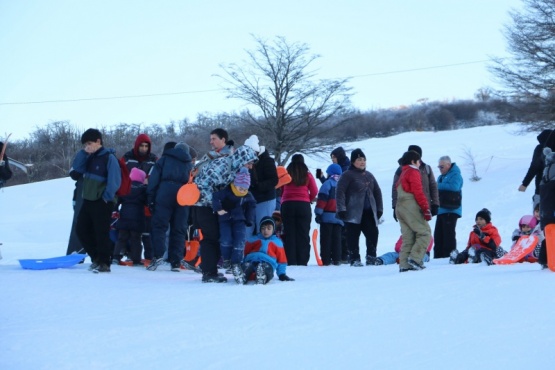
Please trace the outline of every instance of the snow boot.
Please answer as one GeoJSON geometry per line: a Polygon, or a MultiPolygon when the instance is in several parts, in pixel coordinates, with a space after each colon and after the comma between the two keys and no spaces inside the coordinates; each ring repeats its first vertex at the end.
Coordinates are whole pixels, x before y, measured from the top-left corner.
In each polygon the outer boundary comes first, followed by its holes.
{"type": "Polygon", "coordinates": [[[244,273],[242,269],[240,264],[232,264],[231,269],[232,273],[237,284],[245,284],[246,282],[246,278],[244,273]]]}
{"type": "Polygon", "coordinates": [[[426,268],[424,265],[412,259],[408,259],[407,262],[414,270],[422,270],[426,268]]]}
{"type": "Polygon", "coordinates": [[[150,263],[146,268],[147,270],[151,271],[155,271],[159,265],[160,266],[164,262],[163,258],[153,258],[150,263]]]}
{"type": "Polygon", "coordinates": [[[227,278],[218,274],[213,274],[203,273],[202,280],[203,283],[225,283],[227,282],[227,278]]]}
{"type": "Polygon", "coordinates": [[[352,260],[350,266],[353,267],[362,267],[364,266],[361,262],[360,260],[354,260],[353,262],[352,260]]]}
{"type": "Polygon", "coordinates": [[[94,274],[95,273],[98,273],[111,272],[110,265],[105,264],[101,263],[99,264],[98,264],[96,268],[92,270],[94,274]]]}
{"type": "Polygon", "coordinates": [[[259,263],[256,269],[256,284],[266,284],[268,281],[266,273],[264,266],[264,262],[260,262],[262,263],[259,263]]]}
{"type": "Polygon", "coordinates": [[[468,250],[468,260],[467,258],[468,263],[474,263],[478,262],[477,257],[477,252],[475,248],[474,247],[470,247],[468,250]]]}
{"type": "Polygon", "coordinates": [[[456,249],[455,249],[451,251],[449,257],[449,263],[451,264],[455,264],[457,258],[459,254],[458,250],[456,249]]]}

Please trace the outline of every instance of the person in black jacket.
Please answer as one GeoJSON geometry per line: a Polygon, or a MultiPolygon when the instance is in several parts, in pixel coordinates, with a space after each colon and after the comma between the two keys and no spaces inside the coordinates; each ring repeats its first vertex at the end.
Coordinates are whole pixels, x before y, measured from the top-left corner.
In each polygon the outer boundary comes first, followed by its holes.
{"type": "Polygon", "coordinates": [[[535,192],[533,197],[534,203],[537,203],[540,191],[540,184],[544,167],[544,161],[543,148],[548,147],[555,151],[555,134],[554,130],[548,129],[544,130],[537,136],[538,144],[534,149],[532,159],[528,170],[521,184],[518,189],[519,191],[524,192],[535,177],[535,192]]]}
{"type": "MultiPolygon", "coordinates": [[[[12,176],[12,172],[9,166],[9,160],[7,155],[4,151],[4,155],[3,158],[0,158],[0,188],[4,185],[5,181],[9,180],[12,176]]],[[[4,143],[0,142],[0,153],[4,147],[4,143]]]]}
{"type": "MultiPolygon", "coordinates": [[[[275,161],[263,147],[258,147],[259,152],[258,160],[250,171],[251,177],[251,185],[249,189],[256,201],[256,220],[252,226],[247,228],[247,237],[257,233],[255,231],[255,226],[259,224],[264,217],[271,217],[276,208],[276,199],[277,195],[275,187],[278,182],[278,176],[275,161]]],[[[253,150],[257,151],[255,146],[253,150]]]]}
{"type": "Polygon", "coordinates": [[[138,168],[132,168],[129,176],[131,180],[131,193],[118,199],[118,205],[121,204],[120,214],[116,227],[118,230],[118,239],[115,248],[113,258],[113,264],[118,264],[123,256],[124,252],[129,249],[127,256],[134,266],[142,266],[141,257],[142,253],[141,236],[145,226],[145,218],[144,207],[146,204],[146,185],[144,184],[146,177],[146,173],[138,168]]]}
{"type": "Polygon", "coordinates": [[[188,182],[190,172],[193,167],[188,145],[180,141],[174,148],[165,150],[161,157],[154,166],[148,179],[147,194],[147,200],[152,216],[152,236],[153,257],[147,269],[154,272],[163,262],[163,257],[165,250],[166,231],[170,228],[168,250],[168,261],[170,262],[172,271],[179,272],[184,253],[184,247],[186,238],[189,207],[181,206],[177,203],[177,193],[181,187],[188,182]]]}

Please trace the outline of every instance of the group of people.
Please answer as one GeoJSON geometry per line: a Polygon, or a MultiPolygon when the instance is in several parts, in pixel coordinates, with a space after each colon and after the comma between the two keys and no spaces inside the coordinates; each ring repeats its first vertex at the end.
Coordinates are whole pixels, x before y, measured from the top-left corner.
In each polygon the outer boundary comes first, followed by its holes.
{"type": "MultiPolygon", "coordinates": [[[[76,182],[74,197],[75,213],[68,253],[84,250],[91,257],[90,271],[109,272],[111,263],[120,261],[126,254],[132,265],[146,265],[147,270],[154,271],[166,261],[174,272],[183,266],[184,247],[191,229],[200,230],[200,269],[203,282],[225,283],[227,279],[217,268],[224,267],[240,285],[252,280],[258,283],[268,283],[276,272],[282,282],[293,280],[285,273],[287,265],[307,265],[310,258],[310,227],[313,213],[320,226],[321,258],[324,265],[349,264],[354,267],[364,266],[358,242],[362,233],[366,239],[365,265],[384,265],[398,260],[400,272],[423,270],[433,248],[434,258],[449,258],[453,264],[482,261],[489,264],[503,253],[500,235],[491,223],[491,213],[486,209],[479,211],[465,251],[456,251],[456,224],[462,213],[462,191],[463,181],[459,167],[447,156],[439,157],[438,167],[440,174],[436,180],[432,168],[422,160],[422,148],[411,144],[401,158],[393,179],[392,204],[394,218],[400,225],[401,235],[394,252],[377,257],[379,226],[384,210],[381,189],[375,177],[366,167],[366,156],[361,149],[352,150],[349,158],[341,146],[331,152],[331,162],[324,174],[319,170],[312,176],[301,154],[293,155],[286,169],[291,181],[281,187],[275,162],[253,134],[237,149],[225,129],[217,128],[210,133],[211,150],[198,160],[196,151],[183,142],[167,142],[160,158],[151,152],[151,141],[147,134],[139,134],[132,149],[123,156],[131,181],[131,191],[123,196],[115,196],[121,182],[121,172],[115,152],[103,147],[101,132],[95,129],[86,130],[81,139],[85,148],[76,154],[70,174],[76,182]],[[193,177],[200,194],[194,206],[182,206],[177,201],[177,191],[193,177]],[[108,234],[114,210],[119,212],[118,237],[114,245],[108,234]],[[433,236],[428,222],[437,216],[433,236]],[[322,182],[319,190],[315,180],[322,182]]],[[[540,195],[535,216],[523,218],[514,237],[542,231],[537,221],[546,219],[549,195],[540,195]]],[[[543,263],[539,248],[529,260],[537,257],[543,263]]],[[[527,174],[521,190],[531,181],[527,174]]],[[[544,176],[550,177],[555,167],[544,176]]],[[[542,151],[543,159],[550,157],[542,151]]]]}

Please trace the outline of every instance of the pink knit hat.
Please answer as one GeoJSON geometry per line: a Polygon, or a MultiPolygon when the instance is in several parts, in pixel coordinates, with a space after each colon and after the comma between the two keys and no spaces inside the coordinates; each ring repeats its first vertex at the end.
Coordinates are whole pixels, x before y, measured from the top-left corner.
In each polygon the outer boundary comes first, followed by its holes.
{"type": "Polygon", "coordinates": [[[144,183],[144,182],[146,178],[146,173],[142,170],[138,168],[132,168],[129,176],[131,180],[137,182],[144,183]]]}

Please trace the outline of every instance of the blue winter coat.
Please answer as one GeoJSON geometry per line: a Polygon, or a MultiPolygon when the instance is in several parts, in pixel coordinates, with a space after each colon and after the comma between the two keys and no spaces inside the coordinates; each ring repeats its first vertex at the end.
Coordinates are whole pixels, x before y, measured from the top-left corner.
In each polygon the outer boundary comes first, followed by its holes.
{"type": "Polygon", "coordinates": [[[133,181],[131,185],[131,192],[126,196],[120,197],[117,202],[121,205],[120,212],[120,217],[116,225],[117,229],[136,231],[143,232],[145,227],[145,216],[144,207],[146,204],[146,185],[142,184],[143,183],[133,181]]]}
{"type": "Polygon", "coordinates": [[[89,154],[82,150],[75,157],[70,170],[70,176],[76,180],[82,175],[83,179],[83,191],[82,193],[83,199],[93,201],[102,199],[106,202],[115,202],[116,198],[115,194],[121,183],[121,171],[114,150],[102,147],[94,153],[89,154]]]}
{"type": "MultiPolygon", "coordinates": [[[[455,191],[462,191],[463,181],[460,170],[456,163],[452,163],[450,170],[444,175],[440,175],[437,179],[438,192],[441,192],[442,190],[455,191]]],[[[462,205],[456,209],[452,209],[442,208],[440,203],[438,215],[449,213],[454,213],[461,217],[462,215],[462,205]]]]}
{"type": "Polygon", "coordinates": [[[321,222],[326,223],[338,224],[343,225],[343,221],[342,221],[336,217],[336,197],[337,181],[333,177],[329,177],[322,185],[319,190],[317,198],[316,206],[314,211],[316,215],[322,215],[321,222]]]}
{"type": "Polygon", "coordinates": [[[255,221],[255,213],[256,201],[251,193],[249,191],[244,197],[236,196],[229,185],[227,187],[213,194],[212,199],[212,206],[215,213],[223,209],[228,213],[218,216],[222,220],[237,220],[235,221],[243,220],[248,225],[253,225],[255,221]]]}
{"type": "Polygon", "coordinates": [[[152,169],[149,178],[147,190],[148,204],[156,204],[160,202],[169,203],[177,202],[176,197],[178,191],[181,186],[188,182],[190,172],[193,167],[190,154],[179,148],[173,148],[166,151],[156,163],[152,169]]]}

